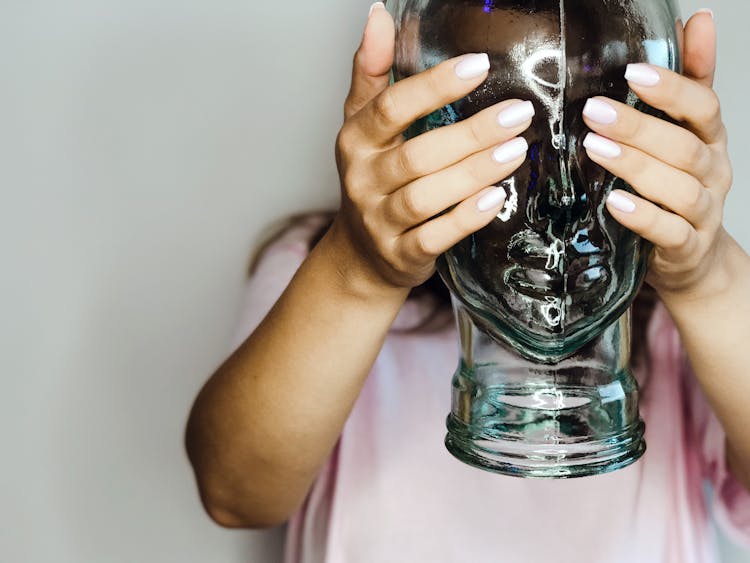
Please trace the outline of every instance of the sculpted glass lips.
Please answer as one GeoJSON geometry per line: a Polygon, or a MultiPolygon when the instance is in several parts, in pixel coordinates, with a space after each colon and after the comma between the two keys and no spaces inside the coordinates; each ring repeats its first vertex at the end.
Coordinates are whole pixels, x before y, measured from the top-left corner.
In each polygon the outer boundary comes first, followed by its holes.
{"type": "Polygon", "coordinates": [[[546,364],[560,361],[591,340],[624,313],[642,282],[649,246],[616,222],[605,209],[605,197],[611,190],[631,188],[588,159],[582,141],[588,131],[581,115],[587,99],[602,94],[649,112],[631,93],[623,76],[628,62],[643,61],[674,69],[678,55],[674,27],[652,28],[655,21],[675,25],[671,17],[648,13],[654,10],[672,10],[669,3],[650,3],[643,0],[582,0],[566,3],[561,0],[539,0],[530,11],[525,1],[422,0],[403,4],[396,14],[398,36],[394,76],[397,80],[464,53],[489,53],[491,66],[488,78],[473,93],[417,122],[407,133],[407,138],[470,116],[504,99],[530,100],[537,111],[530,128],[522,134],[529,145],[528,158],[516,172],[501,183],[507,192],[506,205],[494,222],[457,245],[438,260],[438,270],[456,298],[465,304],[475,323],[496,340],[511,344],[523,356],[546,364]]]}
{"type": "MultiPolygon", "coordinates": [[[[574,236],[568,249],[560,239],[548,242],[538,233],[528,229],[514,234],[508,245],[508,266],[503,273],[503,282],[531,298],[543,298],[549,295],[558,295],[565,291],[573,295],[600,291],[611,279],[608,250],[595,246],[588,235],[588,229],[583,229],[574,236]]],[[[582,294],[578,299],[587,299],[582,294]]]]}

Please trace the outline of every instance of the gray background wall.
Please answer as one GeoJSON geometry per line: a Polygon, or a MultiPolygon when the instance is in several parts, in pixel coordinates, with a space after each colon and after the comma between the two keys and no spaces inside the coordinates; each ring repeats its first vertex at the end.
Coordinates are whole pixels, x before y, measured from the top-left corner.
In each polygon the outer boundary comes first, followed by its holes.
{"type": "MultiPolygon", "coordinates": [[[[370,1],[287,2],[167,0],[69,0],[65,2],[0,0],[0,222],[3,263],[0,290],[3,300],[0,329],[2,379],[1,408],[0,560],[21,562],[273,562],[279,533],[228,532],[213,526],[201,512],[182,448],[183,423],[196,390],[227,353],[250,249],[267,223],[294,211],[335,205],[338,185],[331,152],[347,85],[351,54],[358,40],[370,1]]],[[[738,179],[727,210],[727,226],[750,249],[750,226],[741,213],[750,203],[745,183],[750,167],[744,135],[750,124],[743,100],[748,88],[745,45],[750,4],[740,0],[713,0],[721,34],[719,81],[738,179]]],[[[743,556],[726,546],[726,561],[739,562],[743,556]]],[[[684,2],[685,14],[699,7],[693,0],[684,2]]]]}

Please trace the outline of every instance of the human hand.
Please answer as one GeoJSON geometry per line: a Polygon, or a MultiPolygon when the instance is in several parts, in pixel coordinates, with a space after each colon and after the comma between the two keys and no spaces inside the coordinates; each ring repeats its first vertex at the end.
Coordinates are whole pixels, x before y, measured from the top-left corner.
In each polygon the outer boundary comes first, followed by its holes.
{"type": "Polygon", "coordinates": [[[653,243],[654,247],[646,280],[662,298],[681,296],[695,297],[720,290],[727,282],[723,258],[728,236],[723,227],[723,207],[732,182],[732,172],[727,150],[727,134],[721,116],[719,100],[712,88],[715,65],[715,27],[710,13],[699,12],[688,21],[685,30],[684,77],[665,69],[648,65],[629,65],[626,76],[632,89],[641,100],[669,115],[680,124],[674,124],[642,113],[628,106],[603,97],[592,98],[584,109],[584,120],[594,133],[587,136],[584,144],[591,159],[630,184],[641,197],[619,190],[612,192],[607,202],[608,210],[617,221],[653,243]]]}
{"type": "Polygon", "coordinates": [[[341,253],[350,260],[342,268],[344,275],[355,275],[365,268],[368,277],[387,287],[410,288],[422,283],[434,273],[436,257],[464,238],[491,222],[504,206],[505,190],[492,185],[511,174],[523,161],[529,146],[524,139],[516,136],[529,127],[534,111],[530,102],[510,100],[499,103],[461,122],[434,130],[407,141],[401,135],[414,121],[468,94],[482,83],[488,75],[489,61],[486,55],[474,54],[448,60],[426,71],[389,86],[389,71],[393,62],[395,37],[393,19],[381,6],[376,6],[370,16],[361,45],[355,56],[351,89],[345,104],[345,121],[337,138],[336,153],[342,188],[342,205],[331,229],[345,245],[353,245],[355,252],[341,253]]]}

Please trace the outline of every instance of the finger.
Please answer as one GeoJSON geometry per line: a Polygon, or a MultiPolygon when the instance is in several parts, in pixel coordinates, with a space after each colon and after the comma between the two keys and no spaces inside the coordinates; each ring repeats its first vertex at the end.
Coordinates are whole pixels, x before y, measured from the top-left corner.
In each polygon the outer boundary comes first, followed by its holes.
{"type": "Polygon", "coordinates": [[[697,232],[684,218],[661,208],[647,200],[621,190],[616,190],[610,193],[606,202],[607,209],[616,220],[621,224],[652,243],[666,256],[671,256],[677,261],[693,253],[699,241],[697,232]]]}
{"type": "Polygon", "coordinates": [[[452,102],[464,97],[486,79],[489,67],[489,57],[485,54],[471,54],[447,60],[425,71],[402,80],[387,88],[375,97],[351,119],[352,127],[358,129],[362,137],[367,138],[373,146],[387,146],[415,121],[452,102]]]}
{"type": "Polygon", "coordinates": [[[714,79],[716,64],[716,29],[712,11],[707,9],[702,9],[695,13],[686,24],[684,41],[683,70],[685,75],[695,80],[706,87],[712,87],[714,79]]]}
{"type": "Polygon", "coordinates": [[[588,100],[584,107],[583,113],[585,124],[595,132],[603,136],[639,150],[673,167],[692,175],[705,185],[710,185],[716,180],[714,176],[717,168],[714,163],[713,153],[709,147],[693,133],[685,128],[639,111],[632,107],[604,97],[596,97],[588,100]]]}
{"type": "Polygon", "coordinates": [[[389,82],[390,69],[393,63],[395,46],[395,25],[391,16],[385,9],[381,2],[372,5],[372,10],[368,19],[361,43],[354,57],[352,75],[351,88],[344,105],[345,118],[349,118],[387,87],[389,82]]]}
{"type": "Polygon", "coordinates": [[[492,186],[457,205],[454,209],[413,229],[402,235],[399,239],[400,250],[412,260],[418,262],[432,260],[468,236],[492,222],[504,206],[505,198],[504,188],[492,186]]]}
{"type": "Polygon", "coordinates": [[[634,148],[619,144],[590,132],[584,141],[584,145],[590,158],[630,185],[637,192],[649,201],[656,203],[675,213],[697,228],[704,224],[710,217],[712,201],[709,191],[694,177],[668,165],[634,148]]]}
{"type": "Polygon", "coordinates": [[[704,142],[711,144],[726,141],[726,135],[722,121],[719,99],[712,89],[692,79],[660,67],[644,64],[631,64],[627,66],[626,78],[630,86],[642,101],[663,111],[676,120],[682,122],[704,142]]]}
{"type": "Polygon", "coordinates": [[[516,138],[496,148],[478,153],[451,167],[434,174],[420,178],[398,190],[383,200],[382,207],[384,216],[388,223],[395,225],[400,233],[422,223],[475,194],[487,186],[506,178],[522,164],[528,149],[528,143],[522,138],[516,138]]]}
{"type": "MultiPolygon", "coordinates": [[[[416,179],[449,167],[478,152],[516,137],[530,126],[534,110],[532,103],[516,100],[508,100],[486,109],[470,118],[455,124],[439,128],[418,136],[389,150],[381,152],[375,157],[377,169],[382,171],[383,184],[397,188],[416,179]]],[[[488,180],[481,187],[485,186],[492,180],[488,180]]]]}

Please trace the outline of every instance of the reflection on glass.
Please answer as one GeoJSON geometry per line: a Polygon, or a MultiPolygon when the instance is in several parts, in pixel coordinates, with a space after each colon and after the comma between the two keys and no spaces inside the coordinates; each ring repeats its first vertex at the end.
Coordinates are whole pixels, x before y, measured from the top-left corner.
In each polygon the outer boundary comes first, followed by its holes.
{"type": "MultiPolygon", "coordinates": [[[[645,242],[617,223],[606,211],[604,200],[611,189],[631,189],[624,182],[589,160],[581,145],[587,131],[581,115],[587,98],[602,94],[650,112],[629,90],[623,75],[628,62],[648,62],[676,70],[679,64],[679,20],[672,0],[497,0],[407,0],[387,2],[397,26],[395,81],[465,53],[487,52],[492,63],[489,78],[474,92],[418,121],[405,133],[408,138],[466,118],[504,99],[532,100],[537,113],[530,129],[523,134],[530,146],[528,157],[520,169],[500,184],[507,191],[506,205],[490,225],[455,246],[438,260],[439,271],[452,292],[462,337],[462,364],[454,379],[454,409],[449,421],[449,449],[468,462],[507,473],[570,476],[571,472],[557,470],[568,462],[557,458],[553,470],[507,469],[515,460],[486,463],[455,452],[459,432],[464,446],[485,461],[488,454],[476,450],[500,451],[499,441],[527,442],[594,441],[615,435],[628,441],[627,465],[643,453],[642,426],[637,414],[637,388],[629,370],[629,323],[626,312],[643,279],[649,248],[645,242]],[[561,424],[560,412],[578,411],[569,425],[561,424]],[[597,388],[614,389],[617,382],[620,393],[599,395],[597,388]]],[[[614,469],[616,463],[600,465],[595,469],[576,469],[574,475],[614,469]]],[[[527,463],[527,452],[522,449],[511,453],[527,463]]]]}

